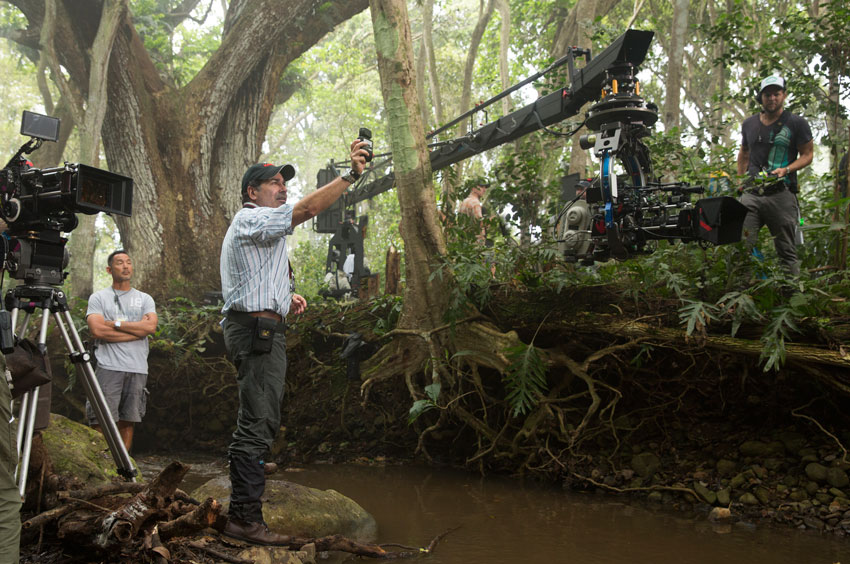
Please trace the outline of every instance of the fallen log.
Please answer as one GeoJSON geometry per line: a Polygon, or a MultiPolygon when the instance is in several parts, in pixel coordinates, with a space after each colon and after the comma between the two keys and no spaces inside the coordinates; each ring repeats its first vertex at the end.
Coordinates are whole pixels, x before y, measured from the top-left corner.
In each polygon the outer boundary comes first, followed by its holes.
{"type": "MultiPolygon", "coordinates": [[[[560,327],[569,326],[570,331],[583,334],[605,334],[627,338],[661,341],[667,343],[680,343],[682,347],[710,349],[726,353],[753,356],[761,356],[764,346],[760,341],[728,336],[711,334],[688,337],[683,329],[656,326],[632,320],[623,321],[622,318],[600,315],[590,317],[582,317],[578,320],[559,320],[546,325],[560,327]]],[[[832,350],[822,345],[785,342],[786,364],[808,371],[812,364],[850,369],[850,354],[842,350],[832,350]]],[[[816,376],[825,384],[846,395],[850,395],[850,377],[844,376],[847,372],[835,372],[828,374],[820,371],[816,376]]]]}
{"type": "Polygon", "coordinates": [[[73,510],[76,506],[72,504],[65,504],[41,513],[25,521],[21,525],[23,529],[28,529],[44,525],[63,516],[73,510]]]}
{"type": "Polygon", "coordinates": [[[158,514],[162,515],[171,502],[174,492],[183,479],[190,467],[176,461],[170,464],[156,476],[149,486],[132,498],[129,502],[109,514],[101,520],[95,544],[103,548],[115,543],[127,543],[132,539],[148,519],[158,514]]]}
{"type": "Polygon", "coordinates": [[[204,502],[192,511],[183,515],[176,519],[158,525],[159,537],[163,542],[175,537],[188,536],[201,530],[214,526],[218,518],[222,508],[221,504],[212,498],[207,498],[204,502]]]}
{"type": "Polygon", "coordinates": [[[112,482],[104,485],[76,490],[65,490],[57,493],[58,499],[71,501],[78,500],[88,500],[121,493],[131,493],[135,494],[141,492],[148,486],[144,483],[124,482],[112,482]]]}

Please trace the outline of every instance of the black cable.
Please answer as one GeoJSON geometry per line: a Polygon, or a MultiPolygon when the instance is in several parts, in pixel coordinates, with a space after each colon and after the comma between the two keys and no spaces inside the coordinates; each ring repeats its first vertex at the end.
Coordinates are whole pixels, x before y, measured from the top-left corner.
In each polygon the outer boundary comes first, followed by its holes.
{"type": "Polygon", "coordinates": [[[562,137],[571,137],[577,133],[586,123],[586,118],[575,129],[568,133],[563,133],[551,130],[545,126],[541,129],[545,132],[555,136],[562,137]]]}

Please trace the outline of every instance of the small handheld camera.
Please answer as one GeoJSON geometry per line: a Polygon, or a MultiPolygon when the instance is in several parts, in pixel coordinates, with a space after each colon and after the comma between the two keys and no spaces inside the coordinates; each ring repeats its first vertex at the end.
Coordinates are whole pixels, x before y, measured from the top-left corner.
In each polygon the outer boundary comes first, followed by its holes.
{"type": "Polygon", "coordinates": [[[363,128],[359,128],[358,141],[366,141],[367,145],[363,147],[367,152],[366,162],[370,162],[373,157],[373,150],[372,135],[371,131],[367,128],[363,128]]]}

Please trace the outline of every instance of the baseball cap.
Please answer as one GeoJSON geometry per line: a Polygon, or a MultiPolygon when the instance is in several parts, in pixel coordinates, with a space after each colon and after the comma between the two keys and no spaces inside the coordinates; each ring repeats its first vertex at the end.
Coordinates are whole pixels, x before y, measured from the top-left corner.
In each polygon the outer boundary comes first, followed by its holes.
{"type": "Polygon", "coordinates": [[[276,165],[269,163],[259,163],[253,165],[247,169],[242,178],[242,192],[245,192],[250,181],[255,180],[268,180],[280,173],[285,181],[288,181],[295,176],[295,170],[293,166],[289,164],[283,165],[276,165]]]}
{"type": "Polygon", "coordinates": [[[762,80],[758,91],[759,95],[769,86],[779,86],[782,90],[786,90],[786,85],[785,80],[783,77],[776,75],[770,75],[762,80]]]}
{"type": "Polygon", "coordinates": [[[488,187],[490,186],[490,182],[486,180],[483,176],[477,176],[472,178],[470,182],[472,186],[479,186],[488,187]]]}

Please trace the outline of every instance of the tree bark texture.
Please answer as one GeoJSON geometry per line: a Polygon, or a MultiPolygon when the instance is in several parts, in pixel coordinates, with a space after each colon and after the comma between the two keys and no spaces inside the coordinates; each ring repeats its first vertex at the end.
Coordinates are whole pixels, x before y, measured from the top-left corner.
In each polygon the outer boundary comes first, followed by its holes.
{"type": "MultiPolygon", "coordinates": [[[[501,87],[503,91],[508,89],[511,83],[508,60],[508,51],[510,43],[511,14],[508,0],[497,0],[495,6],[501,16],[500,35],[499,60],[499,71],[501,82],[501,87]]],[[[507,115],[511,109],[511,99],[509,94],[501,100],[502,114],[507,115]]]]}
{"type": "MultiPolygon", "coordinates": [[[[125,247],[134,258],[136,285],[157,296],[172,292],[190,294],[219,288],[218,261],[220,243],[231,218],[240,204],[239,181],[245,169],[258,160],[284,68],[336,26],[366,8],[367,0],[233,0],[228,7],[221,46],[187,85],[178,88],[165,82],[158,73],[126,11],[120,20],[107,63],[94,59],[96,41],[99,20],[104,8],[103,0],[59,0],[57,6],[54,44],[59,62],[67,72],[72,86],[84,96],[89,96],[101,64],[106,70],[102,77],[108,92],[101,137],[110,171],[134,178],[133,216],[115,218],[125,247]]],[[[27,17],[29,29],[18,37],[29,47],[38,49],[38,31],[44,20],[46,0],[9,0],[27,17]]]]}
{"type": "MultiPolygon", "coordinates": [[[[423,6],[423,38],[427,60],[429,85],[431,94],[431,98],[434,105],[436,123],[440,125],[444,123],[444,116],[443,112],[439,77],[436,66],[435,53],[433,42],[433,10],[434,0],[425,0],[423,6]]],[[[419,102],[424,104],[424,98],[419,102]]]]}
{"type": "Polygon", "coordinates": [[[666,131],[679,126],[680,122],[680,93],[682,86],[682,68],[684,60],[684,50],[688,25],[689,0],[677,0],[674,2],[673,25],[668,56],[665,104],[664,105],[663,119],[666,131]]]}
{"type": "Polygon", "coordinates": [[[448,277],[431,279],[435,260],[446,253],[446,245],[438,221],[429,158],[414,81],[413,53],[407,9],[404,0],[370,0],[370,4],[383,95],[389,127],[390,142],[394,160],[398,196],[402,215],[400,229],[405,245],[406,286],[404,296],[404,306],[399,327],[428,329],[439,323],[448,303],[448,277]]]}
{"type": "MultiPolygon", "coordinates": [[[[486,5],[480,15],[472,35],[464,69],[462,90],[459,111],[458,113],[463,113],[470,109],[472,77],[479,46],[495,8],[495,0],[487,0],[486,5]]],[[[460,124],[460,135],[465,134],[468,128],[469,120],[475,117],[464,120],[460,124]]]]}

